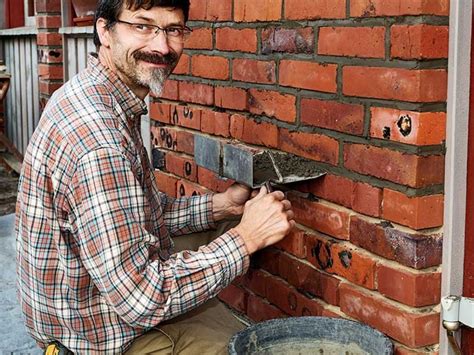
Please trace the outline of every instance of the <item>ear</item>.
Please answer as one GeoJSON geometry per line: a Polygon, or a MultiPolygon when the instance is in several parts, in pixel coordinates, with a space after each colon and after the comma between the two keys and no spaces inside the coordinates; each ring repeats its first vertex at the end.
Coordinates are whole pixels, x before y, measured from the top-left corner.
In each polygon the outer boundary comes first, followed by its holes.
{"type": "Polygon", "coordinates": [[[107,28],[107,21],[103,18],[98,18],[96,24],[97,33],[98,35],[100,40],[101,46],[108,47],[106,48],[110,47],[110,29],[107,28]]]}

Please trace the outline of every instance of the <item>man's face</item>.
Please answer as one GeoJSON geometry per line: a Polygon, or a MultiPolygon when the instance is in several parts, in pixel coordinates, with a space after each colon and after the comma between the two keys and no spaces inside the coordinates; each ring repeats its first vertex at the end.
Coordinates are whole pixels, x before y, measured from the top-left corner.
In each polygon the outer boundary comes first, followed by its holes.
{"type": "MultiPolygon", "coordinates": [[[[160,95],[163,89],[165,80],[171,73],[177,64],[183,50],[183,43],[175,38],[166,38],[164,31],[159,31],[158,35],[152,34],[145,35],[139,30],[143,27],[117,22],[110,30],[110,39],[111,59],[121,78],[132,87],[149,89],[154,95],[160,95]]],[[[118,19],[129,23],[147,25],[154,25],[163,28],[184,26],[184,16],[181,9],[162,7],[154,7],[149,10],[140,9],[136,11],[124,9],[118,19]]]]}

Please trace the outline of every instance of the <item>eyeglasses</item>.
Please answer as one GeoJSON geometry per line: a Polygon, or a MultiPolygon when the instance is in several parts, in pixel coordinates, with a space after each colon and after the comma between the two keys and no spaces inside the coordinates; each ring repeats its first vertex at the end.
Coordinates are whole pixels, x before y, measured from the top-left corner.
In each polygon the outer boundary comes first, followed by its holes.
{"type": "Polygon", "coordinates": [[[177,43],[182,43],[188,38],[192,31],[192,29],[186,26],[172,26],[164,28],[155,25],[139,23],[133,23],[125,21],[120,20],[116,20],[115,22],[125,24],[129,26],[137,37],[139,37],[145,40],[151,40],[155,38],[162,30],[167,40],[177,43]]]}

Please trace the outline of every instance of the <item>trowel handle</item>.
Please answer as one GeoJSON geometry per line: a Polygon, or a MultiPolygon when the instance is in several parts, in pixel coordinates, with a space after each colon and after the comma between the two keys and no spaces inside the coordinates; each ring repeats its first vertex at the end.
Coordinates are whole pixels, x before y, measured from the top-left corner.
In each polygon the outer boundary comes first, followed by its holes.
{"type": "Polygon", "coordinates": [[[267,190],[267,193],[269,193],[273,192],[273,187],[271,185],[270,181],[268,180],[266,181],[265,182],[265,186],[267,190]]]}

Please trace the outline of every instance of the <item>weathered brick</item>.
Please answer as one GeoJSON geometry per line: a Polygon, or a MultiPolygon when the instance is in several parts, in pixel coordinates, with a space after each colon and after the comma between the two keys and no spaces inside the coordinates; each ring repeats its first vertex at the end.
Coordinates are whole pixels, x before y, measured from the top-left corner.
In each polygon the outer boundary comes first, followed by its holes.
{"type": "Polygon", "coordinates": [[[179,99],[182,101],[201,104],[210,106],[214,104],[214,89],[211,85],[179,81],[179,99]]]}
{"type": "Polygon", "coordinates": [[[191,62],[192,74],[195,76],[206,78],[222,80],[227,80],[229,77],[229,62],[227,58],[216,56],[196,55],[192,57],[191,62]]]}
{"type": "Polygon", "coordinates": [[[263,299],[257,296],[253,295],[249,295],[248,300],[247,310],[247,314],[249,318],[256,322],[261,322],[267,320],[285,317],[287,317],[287,315],[276,307],[270,304],[263,299]]]}
{"type": "Polygon", "coordinates": [[[346,177],[331,174],[327,174],[319,178],[307,182],[302,186],[301,190],[305,192],[309,192],[318,197],[335,203],[351,209],[352,193],[354,186],[354,182],[346,177]]]}
{"type": "Polygon", "coordinates": [[[332,236],[339,239],[349,239],[350,212],[341,208],[338,208],[321,203],[307,200],[293,195],[289,195],[289,198],[292,203],[294,214],[295,212],[295,220],[318,231],[332,236]]]}
{"type": "Polygon", "coordinates": [[[261,145],[274,148],[278,147],[278,127],[272,124],[264,122],[259,123],[242,115],[235,114],[231,116],[230,132],[232,137],[247,143],[261,145]]]}
{"type": "Polygon", "coordinates": [[[391,29],[391,57],[405,59],[429,59],[448,58],[449,30],[448,26],[438,26],[422,24],[416,25],[394,25],[391,29]]]}
{"type": "Polygon", "coordinates": [[[41,47],[42,46],[38,47],[38,62],[41,63],[49,64],[54,63],[60,63],[62,64],[64,59],[63,56],[63,49],[59,48],[41,47]]]}
{"type": "Polygon", "coordinates": [[[363,145],[364,144],[346,144],[344,147],[344,166],[348,169],[364,175],[369,175],[384,179],[408,186],[419,188],[437,184],[442,184],[444,180],[444,157],[440,155],[421,156],[394,151],[389,149],[363,145]]]}
{"type": "Polygon", "coordinates": [[[178,180],[179,179],[174,176],[165,173],[155,169],[154,174],[155,178],[157,182],[158,189],[162,192],[168,195],[168,196],[175,197],[177,196],[177,184],[178,180]]]}
{"type": "Polygon", "coordinates": [[[345,66],[343,69],[343,91],[344,95],[376,98],[414,102],[445,102],[447,97],[447,73],[445,69],[432,69],[420,70],[396,68],[391,68],[352,66],[345,66]]]}
{"type": "Polygon", "coordinates": [[[420,347],[435,344],[439,341],[439,324],[440,318],[439,313],[429,312],[415,312],[402,309],[386,301],[381,297],[350,285],[348,284],[341,284],[340,289],[340,298],[341,310],[348,315],[357,319],[380,330],[401,343],[411,347],[420,347]]]}
{"type": "Polygon", "coordinates": [[[187,106],[181,105],[173,105],[170,110],[171,118],[171,122],[172,124],[192,129],[199,130],[201,125],[201,110],[194,107],[187,106]]]}
{"type": "Polygon", "coordinates": [[[237,29],[226,27],[221,28],[216,28],[216,49],[227,51],[238,51],[254,53],[257,51],[257,34],[255,29],[237,29]]]}
{"type": "Polygon", "coordinates": [[[324,55],[345,56],[371,58],[385,58],[385,27],[322,27],[319,29],[318,46],[318,54],[324,55]]]}
{"type": "Polygon", "coordinates": [[[314,160],[328,163],[332,165],[337,165],[338,160],[339,144],[337,140],[320,134],[300,132],[293,132],[282,128],[279,132],[279,148],[284,151],[314,160]]]}
{"type": "Polygon", "coordinates": [[[285,0],[285,7],[284,11],[286,19],[294,20],[327,19],[341,19],[346,17],[345,4],[345,0],[285,0]]]}
{"type": "Polygon", "coordinates": [[[203,110],[201,116],[201,130],[202,132],[220,136],[225,137],[230,137],[230,114],[224,112],[220,112],[208,110],[203,110]]]}
{"type": "Polygon", "coordinates": [[[248,294],[242,289],[232,284],[230,284],[218,294],[218,298],[227,304],[231,307],[239,312],[246,313],[247,311],[247,302],[248,294]]]}
{"type": "Polygon", "coordinates": [[[215,89],[215,105],[224,108],[239,110],[247,110],[247,93],[245,89],[238,88],[232,87],[225,87],[217,86],[215,89]]]}
{"type": "Polygon", "coordinates": [[[262,297],[265,297],[266,291],[266,280],[269,276],[269,274],[259,269],[249,268],[248,272],[243,276],[242,283],[245,288],[262,297]]]}
{"type": "Polygon", "coordinates": [[[56,82],[58,81],[49,81],[39,80],[39,92],[43,94],[51,95],[64,84],[62,81],[56,82]]]}
{"type": "Polygon", "coordinates": [[[371,116],[370,135],[375,138],[386,139],[408,144],[419,145],[438,145],[443,143],[446,138],[446,113],[442,112],[418,112],[379,107],[373,107],[371,110],[371,116]]]}
{"type": "Polygon", "coordinates": [[[202,195],[209,193],[209,191],[201,186],[183,179],[182,179],[178,181],[177,186],[177,197],[186,197],[202,195]]]}
{"type": "Polygon", "coordinates": [[[159,147],[178,152],[185,153],[190,155],[194,155],[194,136],[191,132],[178,129],[170,127],[152,127],[151,130],[154,138],[156,138],[156,146],[159,147]]]}
{"type": "Polygon", "coordinates": [[[261,0],[257,1],[251,0],[234,0],[234,21],[239,22],[273,21],[277,21],[281,19],[282,0],[261,0]]]}
{"type": "Polygon", "coordinates": [[[178,155],[171,153],[167,153],[165,157],[166,170],[171,173],[180,177],[183,177],[191,181],[196,182],[197,180],[197,167],[195,162],[189,157],[178,155]]]}
{"type": "Polygon", "coordinates": [[[150,119],[160,122],[165,123],[171,123],[171,105],[154,101],[152,101],[149,106],[149,113],[150,119]]]}
{"type": "Polygon", "coordinates": [[[274,245],[277,248],[285,251],[295,256],[301,258],[305,258],[306,254],[304,243],[304,231],[296,227],[294,227],[290,233],[284,238],[279,242],[274,245]]]}
{"type": "Polygon", "coordinates": [[[248,94],[248,105],[250,113],[261,114],[276,118],[282,121],[289,122],[295,122],[296,116],[296,97],[288,94],[282,94],[278,92],[265,90],[249,89],[248,94]]]}
{"type": "Polygon", "coordinates": [[[276,66],[275,62],[271,61],[262,61],[250,59],[234,59],[233,62],[232,77],[234,80],[251,82],[258,83],[275,83],[276,79],[276,66]]]}
{"type": "Polygon", "coordinates": [[[46,13],[44,12],[53,13],[59,13],[61,10],[61,1],[59,0],[35,0],[35,9],[37,13],[46,13]]]}
{"type": "Polygon", "coordinates": [[[183,53],[176,67],[174,68],[173,73],[174,74],[179,74],[183,75],[188,74],[190,73],[190,69],[191,57],[188,55],[184,53],[183,53]]]}
{"type": "Polygon", "coordinates": [[[334,101],[305,98],[301,99],[301,122],[305,124],[329,129],[352,134],[360,135],[363,133],[364,125],[364,107],[361,105],[341,103],[334,101]]]}
{"type": "Polygon", "coordinates": [[[270,27],[262,30],[262,54],[269,54],[277,52],[290,53],[303,53],[312,54],[314,51],[314,33],[312,27],[296,28],[270,27]]]}
{"type": "Polygon", "coordinates": [[[432,271],[428,272],[416,272],[409,269],[403,269],[396,265],[391,265],[379,264],[377,272],[378,286],[379,292],[389,298],[393,299],[410,306],[419,307],[438,304],[440,302],[441,288],[441,273],[432,271]]]}
{"type": "Polygon", "coordinates": [[[45,32],[41,32],[37,34],[37,45],[42,46],[61,46],[62,44],[62,34],[58,33],[45,32]]]}
{"type": "Polygon", "coordinates": [[[382,217],[388,220],[405,225],[417,230],[428,228],[438,227],[443,225],[444,195],[440,194],[416,197],[410,197],[400,192],[385,188],[383,194],[383,206],[382,217]]]}
{"type": "Polygon", "coordinates": [[[160,97],[165,99],[174,100],[178,100],[179,96],[179,82],[175,80],[169,80],[169,79],[165,81],[164,89],[160,97]]]}
{"type": "Polygon", "coordinates": [[[194,0],[190,2],[190,11],[189,16],[190,20],[200,20],[216,22],[217,21],[228,21],[232,19],[232,0],[194,0]]]}
{"type": "Polygon", "coordinates": [[[60,65],[38,64],[38,77],[44,80],[50,79],[51,80],[62,80],[63,78],[63,67],[64,66],[60,65]]]}
{"type": "Polygon", "coordinates": [[[198,167],[198,181],[200,185],[204,186],[210,190],[217,192],[221,192],[225,191],[228,187],[234,183],[234,181],[230,179],[220,177],[215,173],[209,170],[205,169],[201,167],[198,167]]]}
{"type": "Polygon", "coordinates": [[[194,28],[193,31],[185,43],[185,48],[190,49],[212,49],[213,44],[212,39],[212,29],[203,27],[204,28],[194,28]]]}
{"type": "Polygon", "coordinates": [[[382,199],[383,193],[382,189],[369,185],[369,184],[357,182],[354,185],[352,196],[351,208],[355,211],[368,215],[375,217],[379,217],[381,215],[382,199]]]}
{"type": "Polygon", "coordinates": [[[421,269],[439,265],[442,258],[442,235],[438,233],[432,234],[424,234],[413,232],[403,231],[394,227],[388,222],[377,223],[352,215],[350,229],[350,242],[376,254],[404,265],[412,268],[421,269]]]}
{"type": "Polygon", "coordinates": [[[36,23],[38,28],[57,29],[61,28],[61,16],[59,15],[37,15],[36,18],[36,23]]]}
{"type": "Polygon", "coordinates": [[[283,60],[280,62],[279,77],[279,81],[280,85],[306,89],[318,91],[335,93],[337,90],[336,76],[337,72],[337,64],[321,64],[313,62],[289,60],[283,60]]]}
{"type": "Polygon", "coordinates": [[[368,17],[391,16],[418,15],[432,15],[449,16],[449,0],[393,0],[389,1],[381,0],[350,0],[350,15],[353,17],[368,17]]]}

